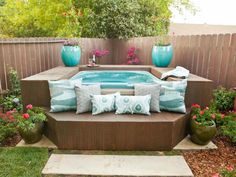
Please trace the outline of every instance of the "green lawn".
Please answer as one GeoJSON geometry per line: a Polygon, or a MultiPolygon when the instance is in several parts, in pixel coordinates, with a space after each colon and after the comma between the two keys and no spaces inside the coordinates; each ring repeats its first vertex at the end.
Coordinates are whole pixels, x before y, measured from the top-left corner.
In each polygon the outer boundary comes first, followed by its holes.
{"type": "MultiPolygon", "coordinates": [[[[48,149],[44,148],[26,147],[14,147],[10,148],[0,148],[0,177],[41,177],[41,172],[48,159],[49,155],[48,149]]],[[[182,154],[178,151],[169,151],[165,152],[153,151],[72,151],[54,150],[53,153],[62,154],[60,153],[71,154],[84,154],[103,155],[101,154],[108,155],[115,155],[113,154],[120,155],[178,155],[182,154]]]]}
{"type": "Polygon", "coordinates": [[[41,171],[48,159],[48,149],[44,148],[26,148],[16,147],[14,148],[0,148],[0,177],[41,177],[41,171]]]}

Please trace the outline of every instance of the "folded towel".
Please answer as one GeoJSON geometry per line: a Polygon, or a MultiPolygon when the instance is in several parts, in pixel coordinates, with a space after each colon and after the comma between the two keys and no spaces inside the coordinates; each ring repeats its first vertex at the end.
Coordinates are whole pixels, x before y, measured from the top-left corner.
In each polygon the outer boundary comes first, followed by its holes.
{"type": "Polygon", "coordinates": [[[169,77],[173,77],[185,79],[186,78],[189,76],[189,70],[187,70],[187,69],[183,67],[178,66],[174,69],[169,71],[162,74],[161,79],[164,80],[165,80],[169,77]]]}

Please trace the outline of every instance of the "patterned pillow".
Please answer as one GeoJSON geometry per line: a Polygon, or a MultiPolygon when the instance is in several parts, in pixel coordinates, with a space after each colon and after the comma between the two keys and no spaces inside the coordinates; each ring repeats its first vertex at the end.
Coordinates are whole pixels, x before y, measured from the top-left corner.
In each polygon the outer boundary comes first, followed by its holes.
{"type": "Polygon", "coordinates": [[[97,85],[77,85],[75,86],[75,90],[77,98],[77,110],[76,114],[92,111],[92,107],[90,95],[100,95],[101,93],[101,89],[99,84],[95,84],[97,85]]]}
{"type": "Polygon", "coordinates": [[[116,114],[123,114],[127,113],[134,114],[143,114],[150,115],[150,107],[151,95],[141,96],[119,96],[119,94],[116,98],[116,105],[117,111],[116,109],[116,114]]]}
{"type": "Polygon", "coordinates": [[[156,112],[160,112],[160,108],[159,104],[160,100],[160,93],[161,85],[157,84],[149,85],[137,84],[133,87],[135,87],[135,95],[149,95],[150,93],[151,97],[151,103],[150,107],[151,111],[156,112]]]}
{"type": "Polygon", "coordinates": [[[114,94],[102,95],[91,95],[92,109],[92,115],[95,115],[100,114],[104,112],[108,112],[115,111],[115,104],[116,96],[120,95],[120,93],[118,92],[114,94]]]}
{"type": "Polygon", "coordinates": [[[185,100],[184,102],[186,88],[187,86],[187,79],[185,79],[181,81],[163,81],[161,84],[162,90],[161,88],[160,99],[160,109],[174,112],[186,113],[185,100]]]}
{"type": "Polygon", "coordinates": [[[51,98],[51,108],[50,112],[59,112],[63,111],[76,110],[76,97],[74,89],[76,82],[80,82],[81,81],[59,80],[57,81],[48,81],[49,85],[50,94],[51,98]]]}

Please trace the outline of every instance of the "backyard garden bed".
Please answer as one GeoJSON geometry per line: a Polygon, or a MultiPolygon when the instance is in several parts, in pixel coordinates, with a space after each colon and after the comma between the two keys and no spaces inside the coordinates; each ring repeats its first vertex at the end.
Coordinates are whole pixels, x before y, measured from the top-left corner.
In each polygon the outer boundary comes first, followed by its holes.
{"type": "Polygon", "coordinates": [[[196,177],[208,177],[215,174],[220,172],[223,169],[231,169],[231,167],[235,168],[236,160],[236,149],[235,144],[232,143],[229,139],[229,138],[222,136],[218,136],[213,139],[213,141],[219,149],[211,150],[191,151],[183,151],[182,153],[184,157],[191,169],[193,173],[196,177]]]}

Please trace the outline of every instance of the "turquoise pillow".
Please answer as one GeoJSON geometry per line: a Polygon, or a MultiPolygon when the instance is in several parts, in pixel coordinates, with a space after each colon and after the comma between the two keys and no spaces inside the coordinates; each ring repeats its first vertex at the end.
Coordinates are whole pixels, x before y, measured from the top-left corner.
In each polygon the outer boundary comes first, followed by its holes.
{"type": "Polygon", "coordinates": [[[185,79],[181,81],[163,81],[160,83],[162,88],[161,87],[160,98],[160,109],[163,110],[175,112],[186,113],[185,100],[184,102],[187,83],[187,79],[185,79]]]}
{"type": "Polygon", "coordinates": [[[122,96],[118,95],[116,98],[116,114],[143,114],[150,115],[150,109],[151,95],[141,96],[122,96]]]}
{"type": "Polygon", "coordinates": [[[50,94],[51,98],[51,108],[50,112],[59,112],[72,110],[76,110],[76,102],[75,85],[77,83],[81,81],[59,80],[57,81],[48,81],[49,85],[50,94]]]}
{"type": "Polygon", "coordinates": [[[91,95],[92,109],[92,115],[95,115],[100,114],[104,112],[110,112],[115,111],[115,106],[116,96],[120,95],[120,93],[118,92],[114,94],[102,95],[91,95]]]}

